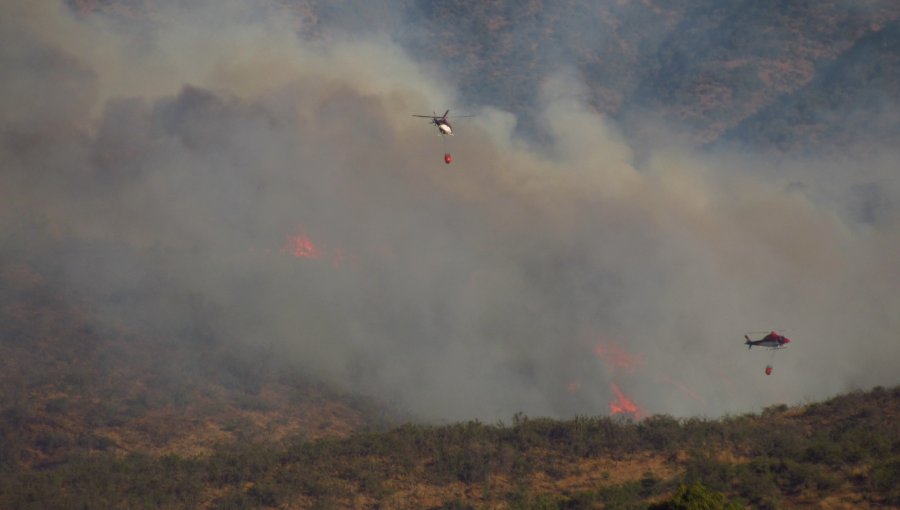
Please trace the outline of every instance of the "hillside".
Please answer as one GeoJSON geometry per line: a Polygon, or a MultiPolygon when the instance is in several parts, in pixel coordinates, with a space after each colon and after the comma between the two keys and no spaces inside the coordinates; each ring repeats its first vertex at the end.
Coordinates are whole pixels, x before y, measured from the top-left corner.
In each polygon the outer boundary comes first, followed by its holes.
{"type": "Polygon", "coordinates": [[[742,415],[715,421],[654,416],[639,422],[587,417],[564,421],[515,416],[511,424],[488,425],[476,422],[439,426],[406,425],[381,432],[359,433],[340,439],[307,440],[299,436],[281,441],[220,443],[208,456],[182,452],[159,456],[137,451],[127,455],[88,450],[41,469],[13,469],[8,463],[0,476],[0,506],[11,508],[411,508],[454,509],[477,508],[544,509],[637,508],[668,502],[678,488],[700,482],[700,492],[723,495],[736,508],[877,508],[900,505],[900,391],[900,387],[843,395],[825,402],[793,408],[777,405],[758,415],[742,415]]]}
{"type": "MultiPolygon", "coordinates": [[[[0,258],[0,427],[3,441],[1,464],[7,469],[40,468],[65,462],[79,453],[104,452],[116,455],[135,452],[157,455],[172,452],[187,456],[208,453],[219,443],[270,440],[300,436],[310,438],[343,436],[377,422],[383,412],[369,402],[302,377],[294,370],[283,370],[260,350],[224,345],[197,331],[179,332],[148,324],[138,326],[99,310],[108,304],[96,296],[89,297],[66,290],[48,267],[39,268],[6,252],[0,258]]],[[[201,316],[201,305],[188,299],[180,304],[201,316]]],[[[63,243],[50,242],[47,249],[62,249],[63,243]]]]}
{"type": "Polygon", "coordinates": [[[776,148],[783,151],[812,151],[832,142],[838,146],[865,145],[887,139],[896,138],[900,121],[896,109],[884,108],[885,104],[897,104],[900,100],[900,89],[897,85],[900,78],[900,22],[895,20],[863,36],[848,50],[832,62],[817,68],[814,78],[801,87],[779,98],[758,111],[724,134],[723,139],[748,143],[759,146],[776,148]],[[873,139],[866,138],[873,132],[879,134],[873,139]]]}
{"type": "MultiPolygon", "coordinates": [[[[539,130],[540,91],[546,74],[573,68],[584,79],[590,103],[600,112],[620,121],[629,129],[650,112],[690,133],[697,144],[707,144],[723,138],[760,147],[792,148],[797,145],[812,145],[820,150],[834,143],[847,144],[860,125],[846,125],[843,117],[865,118],[875,105],[896,104],[898,54],[896,24],[900,16],[900,5],[891,1],[843,2],[763,2],[744,0],[717,1],[698,0],[677,2],[637,1],[595,3],[574,1],[554,3],[552,7],[539,2],[418,2],[410,10],[414,28],[398,35],[422,61],[440,60],[449,74],[459,79],[463,97],[471,102],[497,105],[517,113],[525,131],[539,130]],[[804,126],[793,127],[799,112],[806,112],[804,126]]],[[[900,134],[896,117],[878,124],[882,141],[900,134]]]]}
{"type": "MultiPolygon", "coordinates": [[[[271,0],[262,4],[273,6],[294,19],[299,34],[324,45],[336,33],[386,33],[422,63],[439,63],[437,71],[458,86],[464,104],[500,107],[518,115],[518,132],[535,141],[547,137],[541,121],[542,91],[548,77],[559,72],[573,72],[583,80],[588,101],[596,111],[617,120],[631,137],[643,137],[649,123],[663,123],[673,130],[686,130],[697,146],[725,143],[759,149],[802,152],[839,149],[866,139],[868,143],[885,143],[900,134],[897,62],[900,57],[897,29],[900,5],[888,0],[801,2],[761,2],[750,0],[665,2],[652,0],[594,3],[574,0],[565,2],[482,2],[467,0],[441,2],[405,0],[400,2],[271,0]]],[[[151,16],[158,5],[148,2],[68,1],[83,13],[100,12],[121,16],[151,16]]]]}
{"type": "Polygon", "coordinates": [[[564,421],[515,415],[509,424],[396,425],[397,415],[369,402],[305,380],[244,348],[237,357],[233,346],[218,345],[198,332],[176,335],[113,320],[101,309],[103,286],[94,297],[75,294],[61,286],[53,263],[21,260],[15,251],[35,242],[47,250],[73,251],[71,243],[33,234],[23,243],[8,243],[0,265],[2,326],[0,393],[3,402],[0,450],[0,507],[7,508],[545,508],[642,508],[652,503],[660,504],[699,481],[701,493],[717,494],[733,504],[756,508],[876,508],[900,504],[900,387],[853,393],[799,407],[773,406],[763,412],[712,420],[657,415],[636,421],[615,417],[581,417],[564,421]]]}
{"type": "MultiPolygon", "coordinates": [[[[0,397],[3,401],[0,450],[0,507],[7,508],[527,508],[639,508],[666,501],[681,488],[700,481],[704,490],[751,508],[875,508],[900,504],[900,387],[853,393],[799,407],[773,406],[763,412],[712,420],[653,416],[637,421],[613,417],[581,417],[565,421],[515,415],[510,424],[389,425],[397,416],[371,403],[301,379],[244,349],[241,356],[198,335],[170,337],[135,331],[125,323],[110,322],[94,300],[61,289],[50,266],[33,266],[6,249],[0,271],[2,294],[0,397]]],[[[65,244],[32,236],[48,249],[64,249],[65,244]]]]}
{"type": "MultiPolygon", "coordinates": [[[[298,33],[324,44],[336,33],[384,33],[402,45],[420,62],[434,64],[458,89],[465,104],[498,106],[519,116],[519,132],[535,140],[546,136],[540,120],[542,88],[548,76],[558,72],[574,72],[584,81],[588,103],[599,112],[616,120],[633,136],[640,136],[648,114],[676,129],[687,129],[698,146],[718,142],[739,143],[762,149],[807,150],[849,145],[859,140],[860,131],[883,142],[900,135],[897,107],[900,6],[889,0],[800,2],[761,2],[753,0],[629,1],[595,3],[573,0],[548,5],[543,2],[416,1],[304,0],[271,0],[263,3],[294,18],[298,33]],[[879,120],[872,126],[864,121],[874,114],[879,120]]],[[[104,2],[68,0],[83,13],[100,12],[129,17],[151,17],[161,3],[152,0],[104,2]]]]}
{"type": "Polygon", "coordinates": [[[0,82],[0,508],[426,508],[433,509],[676,508],[688,498],[715,500],[715,508],[900,508],[900,389],[897,385],[900,199],[895,148],[900,132],[900,1],[675,0],[558,1],[268,0],[198,3],[162,0],[46,0],[0,7],[0,61],[14,79],[0,82]],[[478,114],[451,139],[408,114],[447,108],[478,114]],[[742,346],[744,332],[785,327],[796,342],[778,354],[742,346]]]}

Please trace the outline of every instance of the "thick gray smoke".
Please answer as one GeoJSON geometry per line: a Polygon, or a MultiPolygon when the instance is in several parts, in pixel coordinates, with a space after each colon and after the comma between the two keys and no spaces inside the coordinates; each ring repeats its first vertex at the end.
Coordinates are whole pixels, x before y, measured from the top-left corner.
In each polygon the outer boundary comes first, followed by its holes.
{"type": "Polygon", "coordinates": [[[872,150],[842,160],[782,160],[745,154],[696,154],[676,136],[659,136],[635,146],[585,105],[579,79],[563,71],[541,79],[543,117],[555,144],[539,150],[514,136],[515,113],[491,109],[463,112],[453,92],[452,79],[412,62],[401,49],[376,36],[310,42],[296,36],[290,19],[256,4],[213,2],[214,6],[157,10],[150,22],[81,16],[54,2],[5,3],[0,17],[0,237],[35,260],[57,259],[71,285],[87,293],[118,296],[108,301],[108,315],[161,331],[200,331],[237,351],[263,349],[311,377],[394,402],[425,419],[508,418],[519,410],[529,415],[607,414],[615,384],[647,412],[710,416],[755,410],[768,403],[796,403],[852,389],[897,384],[900,357],[900,183],[896,150],[872,150]],[[775,354],[775,372],[766,378],[770,353],[742,346],[745,331],[787,327],[792,347],[775,354]],[[434,128],[412,117],[449,107],[462,113],[479,113],[453,123],[457,136],[443,141],[434,128]],[[68,253],[47,253],[20,233],[32,225],[72,244],[68,253]]]}

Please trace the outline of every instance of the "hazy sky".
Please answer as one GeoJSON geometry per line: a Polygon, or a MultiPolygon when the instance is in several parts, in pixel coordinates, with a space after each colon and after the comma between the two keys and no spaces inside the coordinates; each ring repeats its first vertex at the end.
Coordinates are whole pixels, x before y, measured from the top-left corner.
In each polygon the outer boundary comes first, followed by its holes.
{"type": "Polygon", "coordinates": [[[306,41],[296,35],[296,19],[256,2],[198,2],[189,7],[157,7],[144,19],[80,16],[55,1],[33,1],[0,6],[0,148],[2,240],[31,221],[76,248],[66,253],[47,253],[24,242],[29,257],[62,263],[68,284],[89,294],[127,296],[110,301],[110,312],[177,331],[199,328],[235,349],[258,348],[332,385],[376,396],[425,419],[507,419],[518,410],[530,415],[607,414],[615,383],[646,412],[710,416],[759,410],[761,406],[824,398],[847,390],[900,383],[900,225],[898,155],[896,148],[848,149],[844,156],[802,159],[741,153],[698,153],[665,126],[648,126],[639,145],[587,106],[580,76],[563,67],[538,76],[542,117],[552,135],[552,146],[534,147],[514,135],[516,113],[490,107],[466,108],[437,63],[417,64],[385,35],[360,33],[306,41]],[[785,328],[792,347],[776,353],[774,374],[763,375],[771,353],[742,346],[744,332],[785,328]],[[416,114],[447,109],[478,115],[454,122],[456,136],[445,141],[416,114]],[[293,257],[291,237],[303,234],[321,257],[293,257]],[[453,152],[453,165],[443,164],[443,152],[453,152]]]}

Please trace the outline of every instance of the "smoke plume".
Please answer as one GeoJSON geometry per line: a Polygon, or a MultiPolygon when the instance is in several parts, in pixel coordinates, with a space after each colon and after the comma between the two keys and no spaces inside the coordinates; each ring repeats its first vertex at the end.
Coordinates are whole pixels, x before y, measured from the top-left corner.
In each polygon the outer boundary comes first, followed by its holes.
{"type": "Polygon", "coordinates": [[[397,404],[425,420],[507,419],[515,412],[563,417],[607,413],[618,388],[648,413],[713,416],[826,397],[845,390],[898,383],[900,315],[900,212],[897,150],[882,148],[825,159],[700,152],[659,128],[638,144],[587,106],[578,74],[561,69],[541,77],[539,112],[551,135],[551,145],[536,147],[515,135],[516,113],[488,107],[467,111],[454,90],[454,77],[410,60],[402,48],[377,34],[336,35],[310,40],[297,35],[296,22],[276,9],[254,2],[211,2],[159,8],[146,18],[82,15],[54,1],[6,3],[0,10],[0,57],[5,77],[0,83],[0,235],[5,251],[59,268],[68,285],[103,302],[105,316],[189,339],[197,330],[238,351],[262,351],[312,378],[397,404]],[[764,376],[770,353],[743,347],[744,332],[784,328],[791,348],[776,353],[774,373],[764,376]],[[446,110],[478,116],[453,122],[456,135],[443,141],[435,128],[409,115],[446,110]],[[604,351],[638,359],[637,363],[607,362],[604,351]],[[40,235],[52,236],[64,250],[48,250],[40,235]],[[442,153],[451,151],[454,163],[445,166],[442,153]]]}

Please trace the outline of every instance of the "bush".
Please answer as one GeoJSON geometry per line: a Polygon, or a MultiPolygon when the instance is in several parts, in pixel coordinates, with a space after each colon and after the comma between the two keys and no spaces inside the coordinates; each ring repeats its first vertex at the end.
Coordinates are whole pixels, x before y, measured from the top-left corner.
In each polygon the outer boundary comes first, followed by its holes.
{"type": "Polygon", "coordinates": [[[721,462],[710,456],[708,452],[699,450],[693,450],[686,468],[685,480],[689,482],[700,482],[717,490],[724,490],[728,488],[734,475],[734,469],[731,464],[721,462]]]}
{"type": "Polygon", "coordinates": [[[696,482],[690,485],[681,485],[671,500],[650,505],[648,509],[655,510],[734,510],[742,508],[740,504],[728,501],[724,494],[710,490],[699,482],[696,482]]]}
{"type": "Polygon", "coordinates": [[[511,494],[508,498],[509,510],[558,510],[562,508],[562,501],[560,497],[549,494],[532,494],[521,492],[517,492],[511,494]]]}
{"type": "Polygon", "coordinates": [[[638,426],[638,432],[643,443],[649,447],[656,451],[667,451],[679,442],[683,433],[682,427],[678,421],[672,417],[667,415],[654,415],[641,422],[638,426]]]}
{"type": "Polygon", "coordinates": [[[900,505],[900,458],[894,458],[892,460],[873,466],[870,472],[870,484],[872,489],[881,496],[883,503],[890,505],[900,505]]]}
{"type": "Polygon", "coordinates": [[[445,502],[439,506],[433,507],[429,510],[475,510],[473,506],[466,503],[457,499],[445,502]]]}
{"type": "Polygon", "coordinates": [[[643,507],[640,503],[642,498],[641,493],[643,487],[640,482],[629,482],[620,485],[602,488],[598,492],[598,499],[604,504],[604,508],[634,508],[643,507]]]}
{"type": "Polygon", "coordinates": [[[735,480],[733,488],[741,497],[748,501],[753,508],[777,508],[780,497],[779,487],[774,482],[770,467],[771,460],[767,458],[758,458],[745,465],[737,466],[735,470],[735,480]]]}

